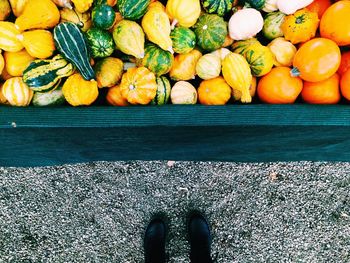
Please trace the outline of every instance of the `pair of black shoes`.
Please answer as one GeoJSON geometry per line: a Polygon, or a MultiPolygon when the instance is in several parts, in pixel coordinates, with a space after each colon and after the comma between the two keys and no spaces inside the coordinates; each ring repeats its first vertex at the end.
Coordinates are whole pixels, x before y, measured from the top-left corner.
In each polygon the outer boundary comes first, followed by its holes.
{"type": "MultiPolygon", "coordinates": [[[[211,238],[210,229],[208,224],[206,220],[202,214],[198,212],[192,212],[189,217],[188,226],[188,236],[191,248],[190,255],[191,263],[212,263],[211,254],[211,238]]],[[[166,241],[166,236],[167,228],[165,222],[160,218],[154,218],[149,224],[146,230],[144,240],[145,263],[165,263],[166,261],[165,245],[166,241]]]]}

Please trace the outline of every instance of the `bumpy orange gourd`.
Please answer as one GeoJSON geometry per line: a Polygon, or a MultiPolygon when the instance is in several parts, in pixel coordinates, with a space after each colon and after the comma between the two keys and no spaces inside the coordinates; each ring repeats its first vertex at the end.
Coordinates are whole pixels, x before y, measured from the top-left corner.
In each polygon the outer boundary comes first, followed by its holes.
{"type": "Polygon", "coordinates": [[[303,87],[303,81],[298,77],[293,77],[290,73],[290,68],[286,67],[275,67],[266,75],[260,79],[257,90],[258,96],[261,101],[265,103],[274,104],[289,104],[294,103],[297,98],[301,92],[303,87]]]}
{"type": "Polygon", "coordinates": [[[180,26],[187,27],[192,27],[196,22],[200,15],[201,11],[200,1],[198,0],[168,0],[167,3],[166,7],[166,11],[172,21],[172,28],[174,28],[178,23],[180,26]]]}
{"type": "Polygon", "coordinates": [[[196,66],[198,61],[201,56],[202,58],[202,53],[195,49],[186,54],[179,54],[175,57],[174,62],[169,74],[172,79],[177,81],[182,80],[187,80],[194,79],[196,74],[196,66]]]}
{"type": "Polygon", "coordinates": [[[0,21],[0,49],[7,51],[13,52],[17,52],[23,49],[23,45],[20,40],[20,32],[16,27],[14,23],[5,21],[0,21]]]}
{"type": "Polygon", "coordinates": [[[342,75],[343,74],[349,69],[350,69],[350,51],[342,53],[341,60],[341,62],[338,70],[338,74],[342,75]]]}
{"type": "Polygon", "coordinates": [[[301,46],[297,52],[294,57],[293,63],[294,69],[290,72],[295,76],[300,76],[303,80],[311,82],[317,82],[325,80],[329,78],[336,73],[339,67],[341,59],[341,53],[339,48],[336,43],[331,40],[323,38],[316,38],[307,42],[301,46]]]}
{"type": "Polygon", "coordinates": [[[26,4],[24,8],[23,13],[16,19],[15,23],[22,31],[30,29],[45,29],[52,28],[58,24],[60,19],[60,13],[57,6],[50,0],[29,0],[26,4]]]}
{"type": "Polygon", "coordinates": [[[345,99],[346,98],[349,102],[350,100],[350,69],[346,71],[341,77],[340,85],[341,93],[345,99]]]}
{"type": "Polygon", "coordinates": [[[284,21],[281,26],[285,39],[290,41],[291,43],[295,44],[307,41],[314,37],[315,37],[317,29],[319,24],[319,20],[317,14],[307,9],[301,9],[295,13],[286,17],[285,17],[284,21]]]}
{"type": "Polygon", "coordinates": [[[25,48],[29,54],[33,57],[43,59],[51,57],[56,49],[53,36],[51,32],[46,30],[34,30],[30,31],[27,31],[22,34],[23,38],[22,42],[25,48]]]}
{"type": "Polygon", "coordinates": [[[65,98],[70,105],[74,106],[91,105],[97,98],[99,93],[98,91],[97,82],[94,80],[87,81],[78,73],[70,76],[66,81],[63,86],[62,91],[65,98]]]}
{"type": "Polygon", "coordinates": [[[122,76],[120,87],[122,96],[131,104],[149,104],[154,97],[156,96],[157,88],[156,78],[154,74],[145,67],[141,67],[137,68],[129,68],[126,73],[122,76]]]}
{"type": "Polygon", "coordinates": [[[21,77],[14,77],[5,81],[5,82],[2,87],[2,94],[9,104],[13,106],[28,106],[30,103],[33,97],[34,92],[30,89],[28,87],[23,81],[21,77]]]}
{"type": "Polygon", "coordinates": [[[116,85],[116,86],[109,88],[106,97],[107,102],[111,105],[114,106],[126,106],[130,105],[127,100],[122,96],[119,85],[116,85]]]}
{"type": "Polygon", "coordinates": [[[326,10],[322,17],[320,25],[320,33],[322,37],[331,39],[335,42],[340,46],[350,45],[350,1],[342,0],[344,1],[339,1],[335,3],[330,7],[326,10]]]}
{"type": "Polygon", "coordinates": [[[23,71],[29,66],[29,64],[35,59],[24,49],[18,52],[4,52],[5,63],[7,72],[12,76],[18,77],[23,75],[23,71]]]}
{"type": "Polygon", "coordinates": [[[198,89],[198,98],[200,103],[206,105],[224,105],[228,102],[231,97],[231,88],[224,79],[223,77],[219,77],[211,79],[202,81],[198,89]]]}

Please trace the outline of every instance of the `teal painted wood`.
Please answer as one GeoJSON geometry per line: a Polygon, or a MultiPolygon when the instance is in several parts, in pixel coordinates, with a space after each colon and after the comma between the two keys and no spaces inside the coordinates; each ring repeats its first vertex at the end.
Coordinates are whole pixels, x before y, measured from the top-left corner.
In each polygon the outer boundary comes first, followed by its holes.
{"type": "Polygon", "coordinates": [[[107,107],[72,108],[68,107],[44,108],[24,108],[0,107],[0,166],[40,166],[103,160],[107,161],[126,160],[177,160],[250,162],[295,161],[307,160],[314,161],[350,161],[350,107],[345,105],[329,106],[294,105],[231,105],[220,107],[167,105],[162,107],[129,107],[125,108],[107,107]]]}

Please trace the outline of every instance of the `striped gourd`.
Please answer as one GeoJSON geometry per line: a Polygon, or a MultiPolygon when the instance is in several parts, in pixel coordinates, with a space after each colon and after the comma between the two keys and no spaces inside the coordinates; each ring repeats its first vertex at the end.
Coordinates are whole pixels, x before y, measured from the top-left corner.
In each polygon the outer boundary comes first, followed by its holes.
{"type": "Polygon", "coordinates": [[[47,91],[53,89],[61,78],[69,76],[74,73],[74,66],[63,58],[62,55],[56,55],[53,59],[49,60],[36,60],[31,63],[28,68],[24,71],[23,76],[24,81],[32,90],[37,91],[47,91]]]}
{"type": "Polygon", "coordinates": [[[90,64],[90,53],[89,55],[87,44],[82,33],[77,25],[73,23],[69,22],[64,22],[55,27],[54,32],[54,38],[57,48],[62,55],[77,68],[85,80],[90,80],[95,78],[95,74],[90,64]]]}
{"type": "Polygon", "coordinates": [[[148,7],[151,2],[151,0],[118,0],[117,3],[118,10],[125,19],[136,20],[140,19],[146,12],[148,7]]]}
{"type": "Polygon", "coordinates": [[[194,32],[191,29],[183,27],[177,27],[171,32],[170,36],[173,44],[173,48],[175,52],[181,54],[185,54],[190,52],[195,48],[196,44],[196,36],[194,32]]]}
{"type": "Polygon", "coordinates": [[[62,91],[62,87],[46,92],[35,92],[33,97],[32,102],[33,106],[55,106],[64,104],[66,100],[65,99],[62,91]]]}
{"type": "Polygon", "coordinates": [[[142,65],[146,67],[158,76],[164,75],[165,74],[169,72],[172,67],[174,62],[174,58],[172,54],[171,53],[160,48],[156,45],[150,43],[146,45],[145,50],[145,55],[143,59],[142,60],[142,65]]]}
{"type": "Polygon", "coordinates": [[[168,103],[170,96],[171,90],[171,86],[169,81],[165,76],[161,76],[156,78],[157,86],[157,92],[155,98],[151,101],[151,105],[164,105],[168,103]]]}
{"type": "Polygon", "coordinates": [[[19,38],[21,36],[20,32],[16,27],[14,23],[4,21],[0,21],[0,49],[11,52],[17,52],[23,49],[23,46],[19,38]]]}
{"type": "Polygon", "coordinates": [[[202,0],[202,4],[207,13],[214,13],[220,15],[218,16],[223,16],[227,13],[232,9],[232,0],[202,0]]]}
{"type": "Polygon", "coordinates": [[[215,78],[219,76],[221,72],[221,61],[220,57],[219,57],[214,54],[208,53],[210,54],[206,54],[199,59],[196,66],[196,72],[198,76],[202,79],[206,80],[215,78]]]}
{"type": "Polygon", "coordinates": [[[30,103],[32,99],[33,95],[34,92],[30,89],[28,87],[23,81],[21,77],[14,77],[9,79],[3,84],[2,89],[2,94],[6,99],[9,104],[13,106],[28,106],[30,103]]]}

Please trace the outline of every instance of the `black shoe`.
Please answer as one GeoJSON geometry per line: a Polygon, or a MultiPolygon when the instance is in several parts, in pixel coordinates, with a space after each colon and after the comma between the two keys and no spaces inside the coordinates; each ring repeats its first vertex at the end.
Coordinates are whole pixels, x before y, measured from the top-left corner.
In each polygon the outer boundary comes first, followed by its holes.
{"type": "Polygon", "coordinates": [[[144,247],[145,259],[145,263],[165,263],[166,261],[165,247],[166,235],[166,226],[163,220],[159,218],[156,218],[151,221],[147,227],[144,238],[144,247]]]}
{"type": "Polygon", "coordinates": [[[212,242],[211,235],[209,225],[203,215],[199,212],[195,211],[190,214],[188,225],[188,229],[189,239],[191,247],[190,255],[191,263],[212,263],[211,254],[211,240],[212,242]]]}

